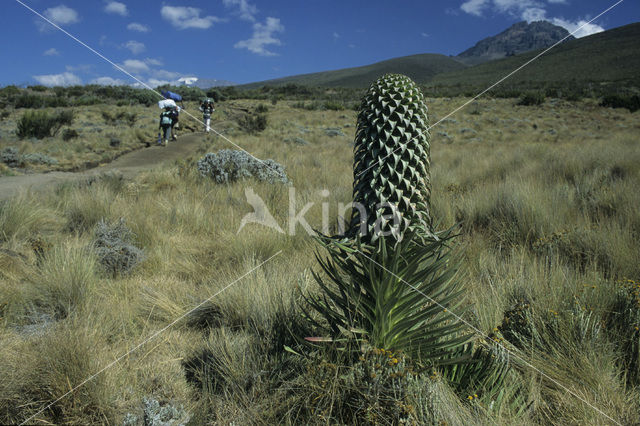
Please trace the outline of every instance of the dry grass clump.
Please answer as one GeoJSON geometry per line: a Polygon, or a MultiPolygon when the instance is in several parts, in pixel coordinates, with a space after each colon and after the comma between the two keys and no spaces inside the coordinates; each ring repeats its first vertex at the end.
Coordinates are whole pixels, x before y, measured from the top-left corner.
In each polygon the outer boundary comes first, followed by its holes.
{"type": "MultiPolygon", "coordinates": [[[[184,408],[194,423],[307,424],[358,422],[392,423],[394,418],[381,416],[396,394],[367,390],[366,365],[346,362],[330,350],[310,356],[299,340],[316,332],[304,327],[299,293],[316,291],[310,272],[316,263],[311,239],[298,222],[295,235],[288,235],[291,189],[297,214],[310,202],[305,218],[311,227],[322,229],[324,207],[329,234],[337,230],[339,214],[349,218],[349,209],[340,212],[337,205],[351,201],[353,111],[303,111],[282,100],[268,110],[268,127],[258,134],[245,134],[231,123],[219,123],[233,141],[260,158],[271,158],[285,166],[292,187],[248,180],[222,185],[200,177],[194,164],[203,153],[229,147],[220,137],[203,137],[202,151],[189,160],[140,174],[133,182],[113,176],[81,184],[67,184],[47,194],[24,193],[0,205],[0,377],[0,423],[19,423],[183,315],[173,326],[31,420],[55,423],[122,423],[127,413],[141,417],[147,400],[184,408]],[[96,225],[101,220],[112,223],[122,217],[146,259],[127,275],[113,276],[102,274],[90,249],[96,225]],[[249,188],[262,199],[284,233],[250,222],[238,233],[243,216],[253,211],[245,196],[249,188]],[[328,137],[326,128],[339,128],[346,136],[328,137]],[[306,139],[308,146],[285,142],[297,136],[306,139]],[[274,258],[247,276],[242,276],[275,254],[274,258]]],[[[450,387],[442,377],[430,374],[402,382],[411,398],[398,398],[398,420],[409,411],[418,424],[437,419],[452,424],[585,424],[610,422],[581,398],[622,424],[638,419],[637,336],[632,316],[611,312],[634,312],[634,293],[622,292],[620,279],[638,280],[640,220],[638,185],[637,113],[601,108],[590,101],[571,104],[545,102],[541,108],[513,107],[513,100],[479,100],[477,113],[456,115],[432,130],[432,209],[444,228],[462,220],[462,244],[469,300],[473,307],[465,318],[485,334],[491,333],[521,359],[512,358],[515,377],[504,389],[509,394],[520,392],[522,404],[493,410],[479,398],[450,387]],[[523,328],[510,330],[503,326],[505,316],[522,319],[523,328]],[[517,310],[519,299],[528,301],[527,311],[517,310]]],[[[453,109],[461,100],[428,100],[432,123],[453,109]]],[[[75,123],[88,121],[106,129],[98,106],[79,111],[75,123]]],[[[83,140],[86,128],[72,141],[92,146],[97,139],[83,140]]],[[[18,146],[23,153],[32,149],[27,140],[18,146]]],[[[140,112],[136,124],[152,119],[140,112]]]]}

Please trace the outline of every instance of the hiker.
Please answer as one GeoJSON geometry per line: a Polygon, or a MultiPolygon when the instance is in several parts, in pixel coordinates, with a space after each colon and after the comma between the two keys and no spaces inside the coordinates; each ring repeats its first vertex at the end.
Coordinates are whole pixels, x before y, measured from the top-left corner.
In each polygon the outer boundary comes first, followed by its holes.
{"type": "Polygon", "coordinates": [[[172,115],[172,107],[167,106],[160,115],[160,119],[159,128],[160,132],[158,141],[160,145],[167,145],[171,135],[172,131],[172,122],[173,124],[172,115]]]}
{"type": "Polygon", "coordinates": [[[170,109],[171,118],[171,137],[173,141],[177,140],[177,129],[179,129],[179,123],[178,125],[180,108],[179,106],[175,106],[170,109]]]}
{"type": "Polygon", "coordinates": [[[203,120],[205,124],[205,131],[208,132],[210,131],[210,125],[211,115],[213,111],[215,111],[212,99],[207,98],[203,101],[202,101],[199,109],[203,112],[203,120]]]}

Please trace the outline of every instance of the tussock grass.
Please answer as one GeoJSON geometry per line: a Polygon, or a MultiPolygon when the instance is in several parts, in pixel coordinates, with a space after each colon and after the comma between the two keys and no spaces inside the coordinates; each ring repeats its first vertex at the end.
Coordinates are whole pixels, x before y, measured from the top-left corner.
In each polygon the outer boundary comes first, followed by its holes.
{"type": "Polygon", "coordinates": [[[72,240],[62,246],[55,246],[47,253],[39,266],[34,272],[31,278],[31,285],[24,288],[26,297],[38,311],[45,311],[56,318],[64,318],[73,313],[81,314],[86,303],[90,303],[92,295],[99,285],[98,270],[95,257],[90,248],[85,246],[77,240],[72,240]]]}
{"type": "MultiPolygon", "coordinates": [[[[183,405],[196,423],[319,424],[348,422],[357,411],[352,401],[373,401],[352,366],[329,351],[312,353],[299,339],[316,334],[303,324],[300,291],[316,291],[309,271],[316,268],[315,243],[299,223],[295,235],[288,235],[289,192],[294,189],[296,214],[312,202],[304,217],[312,228],[323,229],[323,202],[330,234],[337,232],[338,204],[351,202],[354,111],[306,111],[292,107],[293,101],[281,100],[267,111],[268,128],[257,134],[245,134],[231,121],[216,127],[258,158],[271,158],[284,166],[292,187],[245,181],[220,186],[198,175],[195,164],[199,156],[143,173],[129,181],[113,175],[81,184],[67,184],[46,195],[24,193],[0,205],[0,412],[0,422],[19,422],[184,314],[185,318],[37,418],[51,423],[120,423],[127,413],[141,414],[143,397],[152,397],[164,404],[183,405]],[[89,249],[96,224],[102,219],[112,222],[124,217],[146,259],[128,276],[111,277],[101,272],[89,249]],[[238,233],[244,215],[253,211],[245,195],[248,188],[261,198],[284,233],[250,222],[238,233]],[[283,252],[224,291],[219,291],[279,251],[283,252]],[[339,128],[347,136],[327,136],[325,128],[339,128]],[[309,145],[286,143],[294,137],[303,137],[309,145]],[[286,352],[285,344],[301,356],[286,352]]],[[[626,111],[601,108],[594,102],[544,104],[539,108],[513,107],[514,100],[480,100],[475,114],[460,114],[432,129],[432,210],[441,228],[462,221],[461,243],[467,299],[473,305],[466,319],[485,334],[514,338],[497,330],[506,315],[523,297],[530,303],[527,328],[535,337],[522,342],[504,341],[512,351],[619,422],[632,423],[638,416],[638,389],[627,373],[637,341],[630,321],[613,320],[610,313],[621,305],[620,279],[638,280],[640,221],[638,118],[626,111]]],[[[439,377],[418,379],[407,388],[418,424],[442,420],[452,424],[605,424],[607,420],[560,386],[515,360],[513,381],[505,384],[505,393],[523,392],[525,407],[491,408],[457,393],[439,377]]],[[[380,405],[362,405],[361,421],[392,422],[380,405]]],[[[444,115],[464,100],[429,100],[431,118],[444,115]]],[[[231,147],[219,137],[202,136],[202,153],[231,147]]],[[[102,123],[100,105],[78,112],[76,124],[92,118],[102,123]]],[[[235,101],[239,106],[254,107],[254,101],[235,101]]],[[[148,119],[140,112],[137,124],[148,119]]],[[[26,140],[20,152],[31,149],[26,140]]],[[[93,147],[93,138],[82,142],[93,147]]]]}
{"type": "Polygon", "coordinates": [[[37,233],[45,233],[50,232],[57,228],[59,220],[50,207],[43,206],[39,200],[28,193],[24,191],[12,199],[0,202],[0,241],[7,241],[13,239],[24,239],[37,233]]]}

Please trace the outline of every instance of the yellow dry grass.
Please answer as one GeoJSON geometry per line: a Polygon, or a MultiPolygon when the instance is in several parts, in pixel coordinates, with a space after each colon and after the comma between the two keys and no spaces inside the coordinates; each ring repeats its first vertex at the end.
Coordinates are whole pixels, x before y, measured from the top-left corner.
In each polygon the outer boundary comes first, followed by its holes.
{"type": "MultiPolygon", "coordinates": [[[[270,158],[284,165],[293,186],[270,185],[250,180],[221,186],[199,176],[189,158],[168,167],[145,172],[121,187],[98,181],[91,186],[69,185],[56,192],[40,195],[25,193],[0,205],[0,377],[0,422],[20,422],[202,302],[216,315],[221,327],[212,330],[190,326],[188,316],[31,421],[122,423],[125,413],[140,413],[144,395],[185,407],[197,419],[208,422],[295,423],[295,414],[274,409],[286,396],[266,390],[264,369],[276,369],[278,356],[262,351],[276,338],[266,332],[299,296],[298,289],[314,291],[309,271],[317,267],[313,251],[319,248],[299,224],[292,236],[252,223],[238,233],[242,218],[251,211],[244,193],[248,187],[262,198],[282,229],[287,231],[291,189],[295,191],[295,212],[312,203],[305,218],[313,228],[322,229],[323,202],[328,209],[330,230],[335,233],[339,204],[351,201],[352,147],[356,117],[355,111],[308,111],[292,108],[293,102],[281,101],[268,109],[268,129],[254,136],[242,133],[218,111],[219,131],[260,159],[270,158]],[[123,217],[147,258],[128,276],[113,278],[102,274],[90,250],[93,226],[103,217],[112,221],[123,217]],[[203,394],[186,382],[182,361],[205,349],[219,352],[227,373],[216,382],[224,392],[203,394]],[[43,312],[54,320],[34,333],[43,312]],[[34,252],[33,239],[40,238],[44,255],[34,252]],[[340,128],[344,136],[327,136],[326,128],[340,128]],[[280,252],[272,260],[245,276],[250,270],[280,252]]],[[[432,129],[433,212],[443,228],[462,221],[459,249],[464,251],[467,298],[474,305],[472,323],[486,334],[494,330],[517,295],[525,295],[545,315],[555,311],[570,324],[576,303],[603,316],[622,277],[640,279],[640,194],[639,115],[598,107],[594,101],[545,103],[542,107],[521,107],[508,100],[481,100],[432,129]]],[[[529,362],[622,424],[638,417],[637,390],[624,384],[615,362],[622,355],[602,330],[585,345],[568,329],[558,335],[556,352],[522,354],[529,362]]],[[[495,423],[608,423],[606,418],[532,370],[522,378],[534,402],[523,418],[508,410],[486,418],[495,423]]],[[[103,132],[82,141],[94,154],[66,146],[61,161],[65,165],[93,157],[98,146],[105,152],[103,132]]],[[[460,99],[428,99],[433,123],[464,101],[460,99]]],[[[232,147],[220,137],[202,137],[208,152],[232,147]]],[[[101,106],[82,111],[76,123],[96,122],[101,106]]],[[[256,101],[233,101],[234,106],[256,106],[256,101]]],[[[469,406],[456,402],[451,409],[467,411],[469,406]]],[[[53,153],[63,149],[55,142],[46,147],[53,153]]],[[[36,149],[24,141],[23,152],[36,149]]]]}

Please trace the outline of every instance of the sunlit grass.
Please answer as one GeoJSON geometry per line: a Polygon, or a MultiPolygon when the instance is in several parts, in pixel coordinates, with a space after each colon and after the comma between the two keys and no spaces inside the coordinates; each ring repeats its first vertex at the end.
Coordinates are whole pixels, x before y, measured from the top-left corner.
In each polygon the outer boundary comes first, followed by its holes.
{"type": "MultiPolygon", "coordinates": [[[[318,246],[298,223],[295,235],[289,235],[290,190],[295,192],[295,212],[312,203],[304,218],[314,229],[322,229],[324,202],[331,231],[335,233],[339,204],[351,201],[355,111],[310,111],[293,108],[293,102],[283,101],[268,106],[268,129],[254,136],[243,133],[221,115],[216,117],[230,139],[259,158],[270,158],[284,165],[292,186],[274,186],[250,180],[222,186],[200,177],[189,159],[142,173],[129,182],[103,178],[89,184],[73,183],[48,193],[25,193],[0,204],[0,376],[0,421],[17,423],[204,301],[203,306],[121,361],[69,399],[39,416],[49,422],[121,422],[127,412],[141,414],[144,395],[184,407],[201,423],[289,423],[340,422],[329,414],[344,388],[328,388],[334,394],[322,394],[315,366],[284,351],[306,335],[301,323],[300,290],[315,291],[308,271],[318,267],[313,255],[318,246]],[[112,279],[97,268],[91,250],[94,226],[102,218],[113,221],[123,217],[134,235],[134,244],[145,250],[145,261],[128,275],[112,279]],[[261,197],[284,233],[250,222],[238,233],[242,218],[253,210],[244,197],[247,187],[261,197]],[[185,379],[184,361],[212,352],[205,365],[209,374],[197,386],[185,379]],[[311,412],[301,406],[317,397],[324,405],[311,412]],[[269,263],[239,280],[249,270],[279,252],[269,263]],[[326,128],[340,128],[346,136],[327,136],[326,128]],[[307,145],[290,142],[296,137],[306,140],[307,145]]],[[[464,277],[472,309],[469,321],[487,335],[503,322],[504,313],[521,297],[528,298],[540,343],[513,350],[538,369],[623,424],[638,418],[637,389],[624,384],[616,336],[601,324],[613,304],[620,279],[640,276],[640,221],[638,115],[598,107],[592,102],[545,104],[541,107],[512,107],[516,100],[479,100],[474,115],[464,111],[432,129],[433,214],[443,228],[462,221],[459,249],[464,252],[464,277]]],[[[440,400],[452,419],[473,419],[483,424],[546,423],[607,423],[597,411],[523,363],[516,368],[531,406],[518,418],[511,409],[497,414],[457,399],[445,385],[437,381],[422,390],[416,410],[430,415],[428,401],[440,400]]],[[[442,117],[463,100],[432,99],[429,103],[431,117],[442,117]]],[[[202,136],[203,150],[236,149],[220,137],[202,136]]],[[[80,113],[77,123],[100,121],[100,105],[80,113]]],[[[257,101],[233,101],[251,107],[257,101]]],[[[35,149],[27,140],[21,151],[35,149]]],[[[56,150],[56,141],[42,144],[56,150]]],[[[94,146],[99,139],[82,142],[94,146]]],[[[150,106],[148,119],[157,112],[150,106]]]]}

